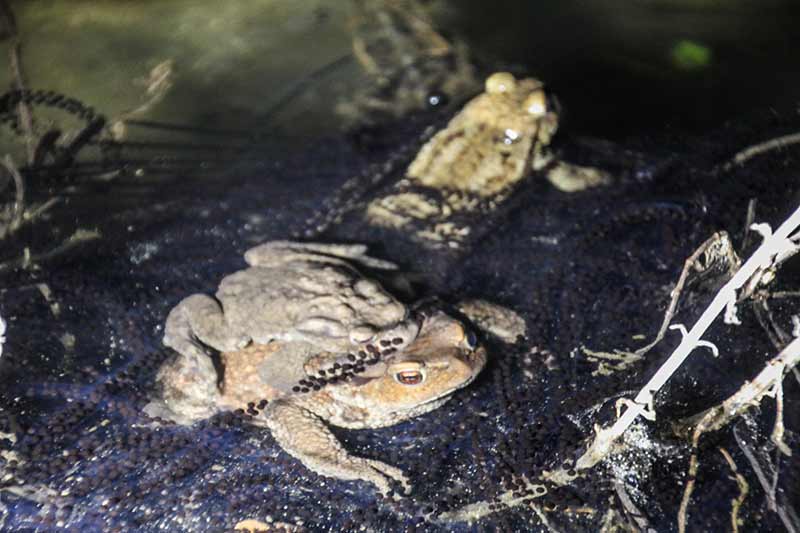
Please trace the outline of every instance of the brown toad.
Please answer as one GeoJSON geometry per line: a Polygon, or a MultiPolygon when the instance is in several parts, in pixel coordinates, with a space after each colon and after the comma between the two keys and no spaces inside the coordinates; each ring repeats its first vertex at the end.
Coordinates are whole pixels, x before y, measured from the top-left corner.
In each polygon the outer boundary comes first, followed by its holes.
{"type": "Polygon", "coordinates": [[[350,28],[352,36],[353,55],[367,76],[366,80],[336,106],[337,113],[352,125],[369,125],[406,116],[411,112],[434,106],[443,106],[448,99],[456,103],[475,91],[480,85],[463,43],[449,41],[438,32],[430,16],[430,7],[417,0],[351,0],[350,28]]]}
{"type": "Polygon", "coordinates": [[[407,170],[404,178],[394,186],[390,194],[372,201],[367,208],[367,219],[373,224],[397,228],[417,223],[416,236],[426,241],[443,242],[455,247],[470,234],[470,227],[454,222],[454,215],[492,209],[508,196],[516,184],[532,171],[542,170],[553,185],[565,192],[572,192],[609,182],[608,176],[600,170],[555,161],[548,147],[558,125],[558,114],[548,104],[542,82],[533,78],[517,79],[510,73],[500,72],[491,75],[485,82],[485,92],[475,97],[423,146],[407,170]]]}
{"type": "MultiPolygon", "coordinates": [[[[360,271],[364,268],[395,269],[393,264],[366,256],[364,246],[308,244],[280,241],[263,244],[244,254],[251,267],[223,278],[215,298],[199,294],[186,298],[171,311],[166,322],[164,342],[179,353],[158,372],[161,394],[144,408],[148,414],[187,424],[225,410],[249,406],[254,425],[267,427],[283,449],[316,473],[341,479],[370,481],[386,494],[393,478],[407,489],[408,481],[400,470],[383,462],[349,455],[328,429],[327,424],[350,428],[372,428],[389,426],[435,409],[475,378],[486,362],[486,351],[462,322],[441,311],[411,310],[360,271]],[[213,351],[221,353],[215,364],[213,351]]],[[[497,314],[513,312],[497,307],[497,314]]]]}

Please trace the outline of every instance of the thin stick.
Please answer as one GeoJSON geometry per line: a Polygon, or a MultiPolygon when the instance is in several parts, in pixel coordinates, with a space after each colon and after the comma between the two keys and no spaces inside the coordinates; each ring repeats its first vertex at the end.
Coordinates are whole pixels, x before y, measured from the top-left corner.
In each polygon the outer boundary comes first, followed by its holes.
{"type": "Polygon", "coordinates": [[[775,357],[768,362],[758,375],[751,380],[746,382],[738,391],[719,404],[685,421],[683,425],[694,424],[694,430],[693,443],[697,440],[701,434],[721,429],[733,419],[741,414],[747,406],[758,405],[764,396],[775,394],[778,386],[786,373],[800,362],[800,338],[796,338],[775,357]]]}
{"type": "MultiPolygon", "coordinates": [[[[609,428],[597,428],[595,438],[586,451],[576,462],[575,469],[589,469],[607,456],[615,440],[622,435],[638,417],[644,414],[653,401],[653,395],[660,390],[693,350],[702,343],[701,337],[720,313],[732,302],[736,302],[736,291],[748,283],[755,274],[769,267],[773,261],[785,248],[789,236],[800,224],[800,208],[797,208],[791,215],[775,232],[764,239],[763,243],[720,290],[689,332],[686,332],[680,344],[673,353],[641,390],[620,418],[609,428]]],[[[800,345],[794,342],[789,345],[800,356],[800,345]]]]}
{"type": "Polygon", "coordinates": [[[791,456],[792,454],[791,450],[784,440],[785,428],[783,421],[783,395],[782,380],[779,379],[776,383],[774,389],[776,405],[776,415],[773,430],[771,434],[770,439],[780,452],[787,456],[791,456]]]}
{"type": "Polygon", "coordinates": [[[696,447],[695,447],[690,458],[690,463],[687,482],[684,490],[679,508],[678,516],[677,520],[679,533],[685,533],[686,529],[687,515],[688,507],[695,485],[697,472],[699,466],[696,447]]]}
{"type": "MultiPolygon", "coordinates": [[[[20,100],[17,107],[21,127],[24,134],[28,163],[32,164],[35,158],[36,144],[36,139],[33,130],[33,122],[31,112],[26,102],[20,100]]],[[[14,37],[14,41],[9,52],[10,56],[10,66],[16,89],[21,92],[25,90],[24,80],[22,72],[20,56],[21,54],[21,44],[18,37],[14,37]]]]}
{"type": "Polygon", "coordinates": [[[618,497],[623,507],[640,529],[647,532],[654,532],[647,519],[634,503],[631,499],[626,490],[623,482],[616,478],[614,481],[614,487],[618,497]]]}
{"type": "Polygon", "coordinates": [[[751,227],[755,221],[755,213],[757,202],[756,198],[751,198],[748,203],[748,205],[745,223],[743,230],[742,241],[739,249],[744,252],[749,244],[751,234],[753,233],[751,227]]]}
{"type": "Polygon", "coordinates": [[[25,210],[24,203],[25,192],[24,181],[13,160],[10,155],[7,155],[0,163],[11,175],[15,184],[15,202],[11,219],[8,228],[4,231],[0,227],[0,239],[15,232],[22,225],[25,210]]]}
{"type": "Polygon", "coordinates": [[[767,500],[769,509],[776,512],[784,526],[789,533],[799,533],[800,529],[793,519],[796,515],[790,505],[786,503],[786,506],[777,504],[775,492],[771,487],[759,463],[752,450],[739,435],[735,426],[733,432],[738,445],[744,454],[754,471],[759,482],[767,496],[767,500]]]}
{"type": "Polygon", "coordinates": [[[683,269],[675,286],[670,293],[671,298],[669,306],[665,313],[659,330],[654,340],[646,346],[638,349],[633,353],[639,356],[644,355],[663,339],[675,314],[680,296],[688,279],[690,273],[702,256],[711,250],[716,243],[725,243],[729,246],[730,240],[726,232],[719,232],[714,234],[702,244],[695,251],[690,257],[685,260],[683,269]]]}
{"type": "Polygon", "coordinates": [[[31,255],[27,247],[22,257],[4,262],[0,264],[0,273],[20,267],[27,268],[30,264],[40,262],[51,258],[67,251],[82,242],[95,239],[100,238],[101,234],[95,230],[90,230],[78,229],[68,238],[60,244],[49,250],[36,255],[31,255]]]}
{"type": "Polygon", "coordinates": [[[741,165],[750,159],[758,155],[777,149],[784,148],[793,144],[800,143],[800,133],[796,133],[774,138],[767,141],[750,146],[745,149],[738,152],[729,162],[724,165],[723,169],[727,171],[734,165],[741,165]]]}
{"type": "MultiPolygon", "coordinates": [[[[4,19],[5,29],[11,38],[11,44],[9,55],[11,74],[14,81],[15,88],[21,92],[25,90],[25,86],[21,63],[21,42],[19,38],[18,27],[13,11],[7,0],[0,0],[0,18],[4,19]]],[[[28,104],[21,100],[17,106],[20,124],[25,136],[27,154],[29,165],[33,164],[35,158],[36,144],[36,140],[33,131],[33,122],[31,113],[28,104]]]]}
{"type": "Polygon", "coordinates": [[[730,467],[739,488],[739,496],[736,498],[731,500],[732,505],[731,514],[731,524],[733,533],[738,533],[739,529],[739,522],[738,513],[749,492],[749,485],[744,477],[738,471],[736,464],[731,456],[725,448],[720,447],[719,450],[730,467]]]}

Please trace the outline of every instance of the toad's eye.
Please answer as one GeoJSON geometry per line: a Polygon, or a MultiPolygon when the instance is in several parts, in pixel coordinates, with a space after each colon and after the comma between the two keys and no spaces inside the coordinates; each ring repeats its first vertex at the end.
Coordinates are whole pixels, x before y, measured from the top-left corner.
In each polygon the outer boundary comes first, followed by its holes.
{"type": "Polygon", "coordinates": [[[394,377],[397,382],[404,385],[419,385],[424,381],[425,377],[421,371],[417,370],[406,370],[395,373],[394,377]]]}
{"type": "Polygon", "coordinates": [[[475,349],[477,345],[478,340],[476,335],[472,330],[468,330],[465,335],[465,341],[469,349],[475,349]]]}

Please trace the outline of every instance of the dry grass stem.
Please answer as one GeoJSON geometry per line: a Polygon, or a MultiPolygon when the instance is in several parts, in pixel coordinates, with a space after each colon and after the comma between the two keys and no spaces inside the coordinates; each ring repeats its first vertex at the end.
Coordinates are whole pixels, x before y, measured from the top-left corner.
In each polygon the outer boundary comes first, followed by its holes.
{"type": "Polygon", "coordinates": [[[55,247],[39,254],[31,254],[27,247],[20,258],[7,261],[0,264],[0,273],[15,269],[20,267],[24,268],[28,268],[32,265],[51,258],[67,251],[77,245],[83,242],[100,238],[100,231],[94,230],[77,229],[71,236],[55,247]]]}
{"type": "Polygon", "coordinates": [[[692,274],[702,275],[712,270],[726,269],[731,274],[742,264],[734,250],[728,234],[722,231],[714,234],[702,244],[686,259],[678,280],[670,293],[670,302],[664,314],[661,324],[654,340],[648,344],[634,351],[616,350],[612,352],[597,351],[582,347],[582,351],[591,359],[599,363],[599,368],[593,374],[607,375],[625,368],[637,362],[664,338],[677,311],[677,307],[682,293],[692,274]]]}
{"type": "Polygon", "coordinates": [[[800,143],[800,133],[796,133],[774,138],[748,147],[736,153],[732,159],[724,165],[723,170],[727,171],[735,165],[741,165],[750,159],[754,157],[770,151],[787,147],[791,145],[800,143]]]}
{"type": "MultiPolygon", "coordinates": [[[[776,419],[771,439],[786,456],[792,453],[783,441],[782,388],[782,380],[786,373],[800,362],[800,338],[795,338],[778,355],[768,362],[763,370],[751,381],[746,382],[737,392],[721,403],[683,422],[682,426],[693,426],[691,455],[687,481],[684,491],[678,515],[678,528],[680,533],[684,533],[686,529],[687,511],[694,486],[698,468],[697,451],[700,437],[705,433],[720,429],[742,414],[747,407],[759,405],[764,396],[774,396],[776,400],[776,419]]],[[[762,471],[758,476],[763,486],[770,487],[762,471]]],[[[771,493],[770,503],[771,507],[775,506],[774,490],[764,489],[771,493]]],[[[743,500],[747,491],[742,489],[740,482],[740,499],[743,500]]],[[[739,503],[734,509],[734,516],[738,511],[739,503]]],[[[755,461],[754,455],[751,462],[755,461]]]]}
{"type": "Polygon", "coordinates": [[[15,185],[15,201],[10,213],[9,220],[6,225],[0,218],[0,240],[17,231],[22,224],[25,212],[25,186],[24,181],[11,156],[7,155],[0,163],[12,177],[15,185]]]}
{"type": "MultiPolygon", "coordinates": [[[[733,433],[738,445],[748,461],[756,475],[756,477],[765,493],[767,498],[768,508],[777,513],[781,521],[788,533],[800,533],[800,521],[791,505],[787,502],[778,503],[776,496],[776,490],[775,486],[769,482],[752,448],[741,438],[736,427],[734,427],[733,433]]],[[[773,470],[777,476],[777,469],[773,469],[773,470]]]]}
{"type": "Polygon", "coordinates": [[[737,483],[739,490],[739,495],[731,501],[732,505],[731,516],[731,525],[733,533],[738,533],[740,521],[738,515],[741,507],[749,492],[749,485],[744,477],[739,473],[736,465],[733,459],[729,453],[725,448],[720,447],[719,450],[728,464],[737,483]]]}
{"type": "Polygon", "coordinates": [[[677,520],[679,533],[685,533],[686,529],[688,506],[694,489],[699,463],[696,449],[694,449],[690,458],[690,463],[687,482],[686,483],[679,508],[677,520]]]}
{"type": "MultiPolygon", "coordinates": [[[[800,338],[796,338],[788,345],[778,355],[768,362],[759,374],[752,380],[744,383],[737,392],[719,404],[680,423],[683,427],[694,426],[692,442],[696,448],[697,442],[702,434],[720,429],[732,421],[735,417],[740,416],[747,407],[759,405],[761,400],[764,396],[773,396],[777,398],[780,385],[785,374],[800,361],[800,338]]],[[[778,434],[783,435],[781,430],[778,434]]]]}
{"type": "Polygon", "coordinates": [[[655,530],[651,528],[647,519],[641,511],[637,507],[631,499],[625,488],[625,484],[618,479],[614,479],[614,485],[615,491],[624,509],[636,524],[640,531],[643,531],[647,533],[655,533],[655,530]]]}

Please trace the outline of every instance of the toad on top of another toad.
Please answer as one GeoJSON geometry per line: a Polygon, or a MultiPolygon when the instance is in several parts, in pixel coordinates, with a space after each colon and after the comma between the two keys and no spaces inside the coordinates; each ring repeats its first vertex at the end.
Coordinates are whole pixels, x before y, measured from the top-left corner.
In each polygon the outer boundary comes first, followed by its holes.
{"type": "MultiPolygon", "coordinates": [[[[392,479],[408,490],[409,484],[402,470],[379,461],[350,455],[329,430],[328,424],[349,428],[372,428],[392,425],[435,409],[473,380],[486,363],[486,352],[465,324],[440,310],[410,309],[361,272],[366,268],[394,270],[396,265],[367,256],[365,246],[317,244],[276,241],[259,245],[244,254],[249,268],[227,276],[221,282],[215,298],[198,293],[181,301],[170,313],[166,321],[164,342],[178,353],[157,374],[161,393],[145,407],[146,414],[188,424],[221,411],[249,406],[252,424],[269,428],[278,445],[313,471],[332,478],[371,481],[384,495],[390,491],[392,479]]],[[[511,342],[524,333],[524,323],[514,312],[489,303],[471,303],[462,309],[479,309],[478,325],[486,326],[491,333],[493,323],[502,325],[496,332],[511,342]]]]}

